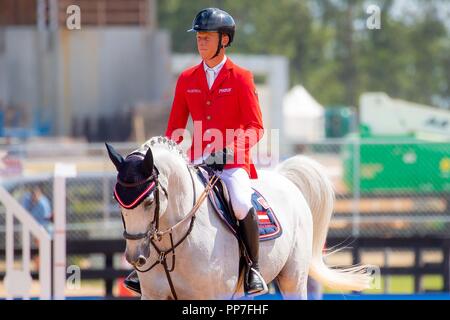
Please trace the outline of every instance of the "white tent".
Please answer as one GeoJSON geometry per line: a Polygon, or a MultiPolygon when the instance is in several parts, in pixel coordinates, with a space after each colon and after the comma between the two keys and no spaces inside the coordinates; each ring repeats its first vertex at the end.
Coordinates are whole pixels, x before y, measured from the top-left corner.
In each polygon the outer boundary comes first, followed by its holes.
{"type": "Polygon", "coordinates": [[[429,106],[392,98],[383,92],[366,92],[361,95],[360,100],[360,119],[361,123],[368,127],[373,135],[406,135],[414,133],[423,138],[427,137],[437,139],[450,137],[450,111],[429,106]]]}
{"type": "Polygon", "coordinates": [[[283,113],[285,134],[288,139],[294,142],[308,141],[325,138],[325,114],[324,107],[317,102],[308,92],[303,86],[298,85],[294,87],[285,95],[283,103],[283,113]]]}

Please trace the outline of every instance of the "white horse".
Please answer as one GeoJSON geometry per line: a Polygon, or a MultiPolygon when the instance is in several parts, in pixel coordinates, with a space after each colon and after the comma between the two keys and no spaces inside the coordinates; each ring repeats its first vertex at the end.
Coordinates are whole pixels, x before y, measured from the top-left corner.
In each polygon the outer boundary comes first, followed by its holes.
{"type": "MultiPolygon", "coordinates": [[[[370,287],[372,279],[367,266],[355,266],[345,269],[330,269],[323,261],[323,250],[333,209],[334,193],[331,183],[318,163],[304,156],[295,156],[281,163],[275,171],[258,170],[258,180],[252,180],[255,188],[260,191],[276,214],[284,232],[276,239],[260,243],[260,267],[262,275],[267,283],[276,280],[284,299],[307,299],[307,275],[332,289],[361,291],[370,287]]],[[[191,219],[186,217],[191,211],[194,201],[194,187],[197,199],[205,188],[179,147],[174,142],[162,137],[155,137],[143,144],[139,150],[143,154],[141,167],[149,173],[156,167],[158,172],[159,206],[159,230],[166,230],[177,224],[173,231],[173,244],[188,234],[175,250],[176,256],[175,267],[170,276],[178,299],[227,299],[243,297],[242,278],[239,274],[240,251],[236,238],[217,215],[209,201],[204,201],[195,213],[196,218],[188,235],[191,219]]],[[[149,228],[154,220],[156,202],[154,192],[134,209],[121,208],[126,231],[126,260],[139,270],[144,270],[155,264],[148,272],[138,272],[142,293],[142,299],[172,299],[173,295],[163,265],[157,263],[160,256],[149,243],[148,235],[155,236],[155,228],[149,228]]],[[[127,161],[108,145],[109,155],[119,171],[127,161]]],[[[155,242],[160,249],[168,250],[172,243],[166,234],[155,242]]],[[[167,255],[168,265],[171,265],[171,256],[167,255]]]]}

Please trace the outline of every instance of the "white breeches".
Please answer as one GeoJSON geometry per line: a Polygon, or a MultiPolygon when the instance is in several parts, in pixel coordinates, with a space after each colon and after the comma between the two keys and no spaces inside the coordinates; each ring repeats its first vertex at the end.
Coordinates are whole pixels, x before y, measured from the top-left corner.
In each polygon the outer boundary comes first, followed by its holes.
{"type": "Polygon", "coordinates": [[[231,202],[235,215],[238,220],[243,220],[246,216],[249,211],[253,206],[251,200],[253,192],[251,185],[250,178],[247,172],[242,168],[229,168],[231,169],[226,169],[222,172],[221,177],[225,183],[227,187],[230,196],[231,202]]]}

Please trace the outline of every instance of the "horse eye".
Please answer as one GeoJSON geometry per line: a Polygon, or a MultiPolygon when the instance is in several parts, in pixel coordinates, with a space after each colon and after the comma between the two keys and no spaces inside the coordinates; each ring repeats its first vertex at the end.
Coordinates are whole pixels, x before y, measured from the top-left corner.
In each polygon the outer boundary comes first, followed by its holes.
{"type": "Polygon", "coordinates": [[[144,207],[147,208],[151,206],[153,204],[154,200],[154,196],[152,195],[148,197],[144,202],[144,207]]]}
{"type": "Polygon", "coordinates": [[[147,200],[144,202],[144,208],[147,209],[152,205],[153,201],[147,200]]]}

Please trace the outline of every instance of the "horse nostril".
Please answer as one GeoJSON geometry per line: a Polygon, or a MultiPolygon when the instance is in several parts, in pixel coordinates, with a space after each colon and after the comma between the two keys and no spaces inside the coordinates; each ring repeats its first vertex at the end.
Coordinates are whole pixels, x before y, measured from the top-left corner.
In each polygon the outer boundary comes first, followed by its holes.
{"type": "Polygon", "coordinates": [[[137,261],[137,264],[139,267],[145,265],[146,263],[146,258],[141,255],[141,257],[140,255],[137,261]]]}

